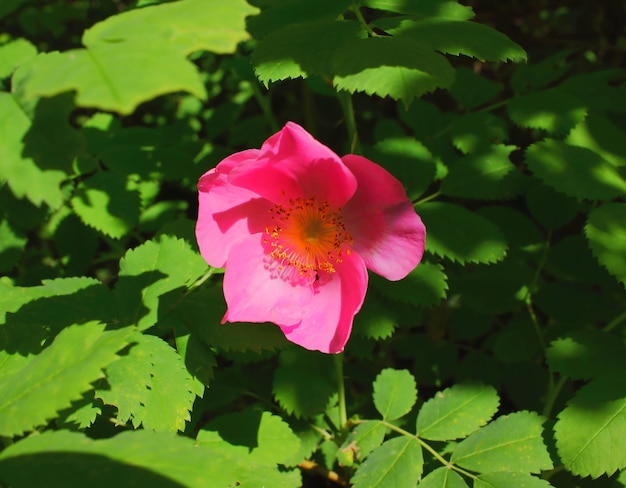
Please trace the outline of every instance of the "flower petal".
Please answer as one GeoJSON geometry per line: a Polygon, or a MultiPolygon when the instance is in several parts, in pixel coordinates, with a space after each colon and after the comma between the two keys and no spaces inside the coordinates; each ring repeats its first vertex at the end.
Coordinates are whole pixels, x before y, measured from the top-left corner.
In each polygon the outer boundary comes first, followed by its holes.
{"type": "Polygon", "coordinates": [[[271,203],[246,189],[234,186],[228,183],[228,175],[232,168],[241,164],[251,164],[255,162],[259,150],[248,150],[233,155],[225,159],[215,168],[210,170],[201,177],[198,184],[199,198],[198,220],[196,226],[196,236],[202,257],[212,266],[223,267],[231,247],[236,241],[252,234],[264,231],[265,227],[268,223],[268,212],[271,207],[271,203]]]}
{"type": "Polygon", "coordinates": [[[320,280],[314,286],[315,291],[311,298],[309,308],[303,315],[302,321],[298,324],[291,327],[281,327],[288,340],[311,350],[318,350],[325,353],[339,353],[343,350],[351,332],[354,316],[361,308],[366,292],[368,281],[367,271],[364,262],[358,254],[353,253],[346,256],[343,262],[337,266],[335,273],[320,275],[320,280]]]}
{"type": "Polygon", "coordinates": [[[318,201],[327,200],[333,207],[340,208],[351,198],[356,189],[356,179],[333,151],[315,139],[304,129],[290,121],[282,130],[268,139],[263,145],[256,165],[236,168],[230,174],[229,181],[233,184],[252,191],[277,204],[283,204],[294,198],[308,198],[314,196],[318,201]]]}
{"type": "Polygon", "coordinates": [[[367,267],[378,274],[390,280],[400,280],[416,267],[421,260],[424,251],[425,237],[425,227],[416,212],[401,183],[386,170],[364,157],[353,155],[345,155],[342,160],[359,181],[357,191],[342,211],[348,230],[354,239],[353,248],[363,259],[367,267]]]}
{"type": "Polygon", "coordinates": [[[272,322],[280,326],[289,326],[300,323],[310,306],[313,289],[311,285],[296,285],[282,278],[271,271],[271,259],[264,248],[263,242],[263,235],[253,235],[233,244],[228,257],[223,286],[228,309],[223,321],[236,322],[272,322]]]}

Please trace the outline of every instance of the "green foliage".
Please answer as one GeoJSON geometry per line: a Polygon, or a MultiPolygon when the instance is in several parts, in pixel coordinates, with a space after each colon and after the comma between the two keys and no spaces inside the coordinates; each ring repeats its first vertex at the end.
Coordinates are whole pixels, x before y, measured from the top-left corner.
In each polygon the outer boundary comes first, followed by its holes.
{"type": "Polygon", "coordinates": [[[626,72],[623,68],[624,8],[610,2],[595,11],[585,3],[526,2],[521,10],[503,2],[470,2],[451,0],[139,0],[131,2],[65,2],[61,0],[2,0],[0,14],[0,486],[149,486],[282,487],[319,486],[465,488],[626,487],[625,429],[626,221],[626,72]],[[222,323],[226,310],[221,269],[208,268],[194,241],[198,178],[228,155],[259,146],[288,120],[295,120],[339,154],[359,153],[384,167],[401,182],[427,228],[425,257],[403,280],[391,282],[370,271],[368,291],[344,353],[336,358],[292,346],[277,325],[266,323],[222,323]]]}

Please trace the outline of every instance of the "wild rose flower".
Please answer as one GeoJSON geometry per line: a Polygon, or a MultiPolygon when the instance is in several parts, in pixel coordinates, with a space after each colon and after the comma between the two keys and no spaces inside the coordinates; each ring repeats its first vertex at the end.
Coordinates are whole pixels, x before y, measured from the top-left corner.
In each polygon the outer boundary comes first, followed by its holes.
{"type": "Polygon", "coordinates": [[[223,288],[228,308],[222,322],[273,322],[281,328],[287,339],[308,349],[331,353],[341,352],[349,338],[354,317],[363,303],[368,283],[367,268],[390,280],[398,280],[406,276],[421,260],[424,248],[425,228],[407,197],[402,184],[383,168],[361,156],[350,154],[341,158],[295,123],[289,122],[283,129],[269,138],[260,149],[249,149],[229,156],[199,179],[199,211],[196,234],[202,256],[213,267],[225,267],[223,288]]]}

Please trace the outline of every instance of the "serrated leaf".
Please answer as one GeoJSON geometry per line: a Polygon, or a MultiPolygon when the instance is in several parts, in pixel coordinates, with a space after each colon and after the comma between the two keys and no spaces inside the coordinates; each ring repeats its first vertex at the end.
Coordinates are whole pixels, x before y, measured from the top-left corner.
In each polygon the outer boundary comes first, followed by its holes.
{"type": "Polygon", "coordinates": [[[589,476],[596,478],[603,474],[612,475],[615,471],[626,468],[626,451],[623,447],[623,441],[626,437],[626,376],[623,371],[614,371],[591,382],[579,390],[564,410],[559,413],[554,429],[557,450],[565,467],[574,474],[582,477],[589,476]]]}
{"type": "Polygon", "coordinates": [[[460,475],[453,470],[446,467],[440,467],[431,472],[423,478],[419,485],[422,488],[468,488],[468,486],[460,475]]]}
{"type": "Polygon", "coordinates": [[[565,135],[576,125],[582,121],[587,114],[587,109],[584,103],[575,97],[557,88],[531,93],[514,97],[507,105],[507,110],[511,120],[522,127],[545,130],[554,135],[565,135]]]}
{"type": "Polygon", "coordinates": [[[520,64],[513,73],[511,79],[511,85],[515,93],[541,89],[564,77],[574,64],[566,59],[571,56],[573,51],[564,49],[558,51],[553,55],[538,62],[520,64]]]}
{"type": "Polygon", "coordinates": [[[524,190],[526,185],[526,179],[511,162],[509,156],[517,147],[497,144],[480,149],[468,156],[454,160],[448,163],[449,174],[444,179],[441,188],[442,193],[446,195],[463,198],[473,198],[483,200],[496,200],[513,198],[524,190]]]}
{"type": "Polygon", "coordinates": [[[340,448],[340,450],[346,453],[350,453],[349,458],[355,460],[362,460],[368,456],[370,452],[379,447],[383,442],[386,432],[386,426],[382,422],[374,420],[375,421],[366,421],[356,426],[350,433],[340,448]]]}
{"type": "Polygon", "coordinates": [[[128,114],[132,113],[140,103],[168,93],[186,91],[202,99],[206,98],[206,91],[195,66],[164,41],[159,43],[102,43],[91,48],[41,54],[19,67],[13,75],[14,92],[26,103],[37,97],[48,97],[69,91],[76,91],[75,105],[128,114]],[[66,76],[68,72],[72,73],[71,77],[66,76]]]}
{"type": "Polygon", "coordinates": [[[606,203],[592,210],[585,227],[585,232],[592,252],[600,264],[626,286],[626,203],[606,203]]]}
{"type": "Polygon", "coordinates": [[[40,206],[42,202],[53,208],[59,208],[63,202],[64,196],[60,187],[61,183],[67,176],[63,170],[53,168],[43,169],[32,158],[24,154],[26,146],[24,140],[32,127],[30,118],[16,100],[13,94],[5,93],[0,93],[0,153],[0,182],[7,182],[16,198],[27,197],[35,206],[40,206]]]}
{"type": "Polygon", "coordinates": [[[265,37],[272,32],[280,29],[286,26],[320,20],[331,21],[336,19],[347,9],[351,6],[353,0],[318,0],[314,2],[303,2],[299,0],[290,0],[278,2],[263,10],[259,15],[252,17],[247,20],[247,27],[249,31],[254,37],[259,38],[265,37]]]}
{"type": "Polygon", "coordinates": [[[336,50],[333,58],[334,70],[333,84],[339,90],[345,90],[351,93],[364,92],[369,95],[388,96],[396,100],[401,100],[406,107],[415,98],[439,88],[450,87],[454,81],[454,70],[445,57],[410,39],[390,37],[372,37],[345,43],[336,50]]]}
{"type": "Polygon", "coordinates": [[[456,77],[455,82],[449,89],[450,94],[468,110],[474,109],[494,99],[503,89],[503,85],[490,79],[485,76],[470,69],[463,66],[456,68],[456,77]]]}
{"type": "Polygon", "coordinates": [[[176,335],[176,347],[180,355],[184,360],[187,370],[192,376],[194,380],[194,392],[196,396],[203,397],[204,393],[205,387],[209,385],[214,376],[214,369],[217,365],[214,351],[200,340],[195,334],[189,334],[185,335],[176,335]]]}
{"type": "Polygon", "coordinates": [[[120,357],[116,353],[128,344],[129,331],[125,329],[113,331],[104,331],[104,325],[97,322],[91,322],[81,325],[72,325],[60,332],[52,343],[38,355],[0,384],[0,435],[12,436],[21,434],[43,424],[55,416],[58,411],[69,406],[71,402],[80,398],[83,393],[91,388],[91,383],[103,377],[103,369],[120,357]]]}
{"type": "Polygon", "coordinates": [[[130,232],[138,222],[140,210],[140,200],[139,195],[136,191],[128,189],[126,181],[116,174],[108,171],[97,173],[81,182],[71,200],[72,207],[76,213],[86,225],[94,228],[108,236],[118,239],[130,232]]]}
{"type": "Polygon", "coordinates": [[[493,223],[476,213],[454,204],[438,202],[430,202],[418,206],[417,209],[428,230],[428,237],[426,241],[426,250],[432,253],[462,264],[466,262],[493,263],[503,259],[507,251],[507,244],[501,232],[493,223]]]}
{"type": "Polygon", "coordinates": [[[481,152],[489,152],[492,144],[497,148],[506,147],[500,144],[509,138],[508,131],[508,123],[501,118],[487,112],[481,112],[479,111],[456,115],[451,121],[449,126],[452,142],[456,148],[464,154],[469,154],[481,152]]]}
{"type": "Polygon", "coordinates": [[[372,8],[394,12],[414,15],[426,17],[436,17],[444,19],[457,20],[466,20],[474,17],[474,13],[471,7],[459,4],[454,0],[420,0],[420,2],[407,2],[403,0],[364,0],[364,5],[372,8]]]}
{"type": "Polygon", "coordinates": [[[370,276],[370,283],[377,289],[386,296],[394,300],[409,303],[418,307],[426,308],[440,303],[446,296],[448,288],[446,275],[443,266],[427,262],[423,262],[401,281],[390,282],[375,275],[370,276]]]}
{"type": "Polygon", "coordinates": [[[609,200],[622,195],[626,192],[626,179],[615,167],[606,161],[598,154],[588,149],[567,144],[550,138],[533,144],[526,150],[525,161],[531,171],[546,184],[561,192],[574,197],[595,200],[609,200]]]}
{"type": "Polygon", "coordinates": [[[552,342],[546,352],[546,360],[551,370],[574,379],[586,379],[595,378],[626,368],[626,346],[613,335],[599,331],[574,331],[570,333],[566,337],[560,338],[552,342]]]}
{"type": "Polygon", "coordinates": [[[72,430],[78,429],[83,430],[90,426],[102,412],[101,409],[101,404],[94,401],[93,390],[84,395],[82,399],[72,403],[71,407],[61,412],[56,421],[59,428],[68,428],[72,430]]]}
{"type": "Polygon", "coordinates": [[[546,228],[552,230],[561,227],[574,219],[579,209],[578,202],[574,198],[557,191],[550,186],[542,184],[534,184],[529,189],[526,195],[526,204],[533,218],[546,228]],[[545,211],[548,207],[552,210],[549,212],[545,211]]]}
{"type": "Polygon", "coordinates": [[[203,439],[207,439],[207,431],[214,431],[225,441],[231,445],[244,446],[250,450],[250,458],[253,462],[264,465],[285,464],[292,456],[294,451],[300,450],[300,440],[286,423],[279,417],[270,413],[251,409],[247,409],[240,412],[224,414],[216,418],[203,427],[198,436],[198,440],[202,445],[203,439]]]}
{"type": "Polygon", "coordinates": [[[415,379],[408,370],[397,370],[388,368],[381,371],[373,383],[373,400],[376,408],[386,421],[397,419],[407,414],[413,407],[417,399],[417,389],[415,379]]]}
{"type": "Polygon", "coordinates": [[[33,57],[37,54],[37,48],[29,41],[23,38],[19,38],[0,46],[0,79],[10,76],[14,69],[24,62],[33,57]]]}
{"type": "Polygon", "coordinates": [[[591,111],[583,121],[573,128],[566,138],[565,142],[575,146],[585,147],[599,154],[606,160],[615,166],[626,167],[626,148],[623,143],[624,131],[622,127],[615,122],[607,115],[598,111],[591,111]]]}
{"type": "Polygon", "coordinates": [[[417,434],[422,438],[441,441],[457,439],[465,437],[489,422],[498,409],[499,403],[499,398],[495,389],[491,386],[478,383],[465,383],[456,385],[439,392],[431,399],[424,403],[418,414],[417,423],[417,434]]]}
{"type": "Polygon", "coordinates": [[[272,33],[259,42],[251,59],[255,68],[255,72],[261,82],[267,85],[271,82],[291,78],[306,77],[315,74],[330,78],[334,72],[332,59],[337,50],[337,46],[342,46],[354,39],[361,37],[365,34],[358,23],[354,21],[331,21],[321,20],[301,23],[290,25],[272,33]]]}
{"type": "Polygon", "coordinates": [[[535,413],[523,411],[500,417],[486,426],[475,432],[458,444],[451,457],[451,462],[470,470],[485,473],[492,471],[526,472],[537,473],[543,470],[551,469],[553,465],[542,438],[542,424],[544,419],[535,413]]]}
{"type": "Polygon", "coordinates": [[[476,58],[482,61],[526,61],[526,53],[519,45],[512,41],[505,35],[483,24],[473,22],[437,19],[412,20],[408,19],[402,21],[396,26],[384,30],[396,36],[410,38],[431,49],[453,55],[464,55],[476,58]]]}
{"type": "Polygon", "coordinates": [[[0,219],[0,272],[10,271],[17,263],[28,240],[20,233],[15,231],[6,219],[0,219]]]}
{"type": "Polygon", "coordinates": [[[148,241],[134,249],[128,251],[121,260],[119,278],[114,290],[120,322],[134,324],[143,330],[150,327],[156,323],[164,312],[163,307],[171,306],[175,298],[180,298],[180,293],[174,292],[185,290],[207,270],[206,264],[197,252],[193,251],[185,240],[163,235],[155,240],[148,241]],[[166,294],[171,302],[166,301],[166,294]]]}
{"type": "Polygon", "coordinates": [[[129,10],[98,23],[85,31],[82,40],[84,45],[90,47],[105,43],[136,42],[142,45],[165,42],[184,55],[200,50],[204,50],[222,54],[234,52],[238,43],[249,37],[245,28],[245,18],[260,11],[256,8],[251,6],[244,0],[230,0],[226,2],[219,0],[186,0],[181,2],[167,3],[129,10]]]}
{"type": "MultiPolygon", "coordinates": [[[[367,295],[359,314],[356,315],[354,320],[353,333],[366,338],[376,340],[388,338],[392,335],[397,325],[397,319],[393,311],[373,295],[367,295]]],[[[370,275],[370,280],[375,276],[370,275]]]]}
{"type": "Polygon", "coordinates": [[[414,486],[420,478],[423,468],[423,456],[421,446],[415,438],[402,436],[388,440],[372,452],[367,459],[357,470],[351,481],[354,488],[394,488],[406,486],[414,486]]]}
{"type": "Polygon", "coordinates": [[[332,396],[336,391],[336,386],[333,380],[334,376],[333,359],[327,355],[311,351],[298,349],[286,349],[280,353],[280,363],[274,375],[272,386],[272,391],[276,400],[285,411],[299,418],[309,418],[324,412],[332,396]]]}
{"type": "Polygon", "coordinates": [[[499,472],[492,473],[486,473],[478,475],[473,485],[473,488],[548,488],[552,486],[548,481],[523,473],[499,472]]]}
{"type": "Polygon", "coordinates": [[[102,488],[118,485],[123,479],[123,486],[145,486],[169,488],[183,486],[197,488],[212,486],[220,487],[235,486],[239,483],[243,487],[254,486],[254,480],[262,479],[270,486],[280,488],[296,488],[302,484],[298,472],[281,473],[275,468],[254,463],[250,460],[246,449],[222,442],[205,445],[199,445],[190,438],[170,434],[140,430],[123,432],[109,439],[92,440],[83,435],[64,431],[48,432],[27,438],[14,444],[0,454],[0,470],[3,474],[3,480],[15,486],[41,486],[41,466],[46,468],[46,485],[51,487],[78,488],[86,486],[102,488]]]}

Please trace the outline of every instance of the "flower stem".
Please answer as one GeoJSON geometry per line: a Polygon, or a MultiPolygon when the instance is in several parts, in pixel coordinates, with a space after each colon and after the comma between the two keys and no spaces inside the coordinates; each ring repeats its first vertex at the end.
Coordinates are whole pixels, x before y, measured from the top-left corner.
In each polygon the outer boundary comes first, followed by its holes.
{"type": "Polygon", "coordinates": [[[348,137],[350,145],[350,153],[354,153],[358,147],[358,133],[357,131],[353,105],[351,96],[347,91],[341,90],[337,92],[337,95],[343,112],[347,130],[348,132],[348,137]]]}
{"type": "Polygon", "coordinates": [[[338,405],[339,411],[340,427],[342,430],[346,428],[347,424],[347,414],[346,405],[345,390],[343,370],[343,353],[340,353],[333,356],[335,367],[336,376],[338,392],[338,405]]]}

